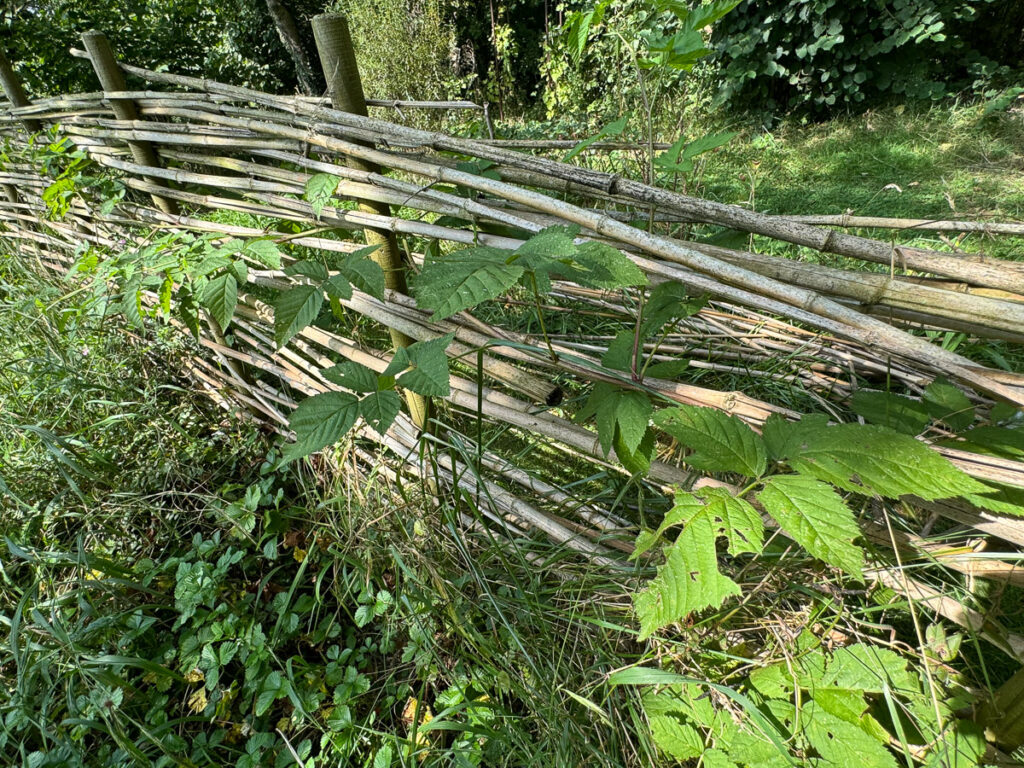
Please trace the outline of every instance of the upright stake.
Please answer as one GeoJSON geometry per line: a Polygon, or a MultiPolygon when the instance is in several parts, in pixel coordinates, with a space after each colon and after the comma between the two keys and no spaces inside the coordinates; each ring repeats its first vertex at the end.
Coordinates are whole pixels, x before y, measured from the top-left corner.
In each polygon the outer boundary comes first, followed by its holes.
{"type": "MultiPolygon", "coordinates": [[[[321,14],[312,19],[313,31],[333,108],[364,116],[368,114],[359,72],[346,19],[342,14],[321,14]]],[[[408,293],[405,270],[394,233],[387,230],[364,229],[365,237],[368,245],[379,245],[372,258],[383,268],[387,288],[404,294],[408,293]]],[[[427,426],[429,415],[429,401],[421,395],[406,391],[406,399],[413,421],[422,429],[427,426]]],[[[359,200],[359,207],[361,211],[388,216],[392,215],[388,203],[359,200]]],[[[375,164],[350,157],[348,166],[367,172],[378,173],[381,169],[375,164]]],[[[389,329],[395,348],[409,346],[414,340],[399,331],[389,329]]]]}
{"type": "MultiPolygon", "coordinates": [[[[103,33],[95,30],[83,33],[82,38],[90,60],[104,91],[109,92],[127,90],[123,74],[117,63],[109,41],[103,33]]],[[[127,141],[136,164],[152,167],[159,167],[160,163],[157,153],[149,142],[141,141],[127,141]]],[[[126,99],[109,99],[110,103],[116,118],[123,121],[134,121],[140,119],[133,101],[126,99]]],[[[153,195],[153,203],[166,214],[175,215],[179,212],[176,203],[171,199],[153,195]]],[[[149,181],[162,186],[166,186],[165,180],[147,176],[149,181]]]]}
{"type": "MultiPolygon", "coordinates": [[[[31,105],[18,78],[2,50],[0,50],[0,82],[7,97],[13,107],[22,107],[31,105]]],[[[7,199],[12,203],[17,203],[21,200],[16,186],[12,184],[2,184],[7,199]]],[[[23,118],[21,122],[29,133],[35,133],[42,130],[42,125],[40,121],[29,118],[23,118]]]]}
{"type": "MultiPolygon", "coordinates": [[[[10,64],[4,52],[0,49],[0,82],[8,99],[14,107],[22,107],[29,106],[30,102],[27,97],[16,74],[10,64]]],[[[42,125],[40,121],[30,118],[23,118],[21,122],[31,134],[42,130],[42,125]]]]}

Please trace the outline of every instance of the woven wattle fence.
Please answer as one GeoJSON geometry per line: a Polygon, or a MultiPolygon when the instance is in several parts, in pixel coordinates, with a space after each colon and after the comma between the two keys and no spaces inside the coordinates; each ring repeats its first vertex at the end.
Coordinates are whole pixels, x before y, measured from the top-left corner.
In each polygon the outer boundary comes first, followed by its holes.
{"type": "MultiPolygon", "coordinates": [[[[350,254],[366,245],[356,234],[393,250],[390,270],[415,269],[422,255],[402,245],[413,241],[516,248],[532,234],[557,223],[581,227],[581,236],[614,245],[655,283],[676,280],[711,301],[661,340],[640,342],[663,359],[686,359],[690,370],[773,377],[810,394],[827,411],[846,401],[864,376],[919,393],[938,375],[956,382],[982,414],[995,401],[1024,405],[1024,376],[979,365],[908,331],[912,329],[950,330],[1013,343],[1024,342],[1024,263],[899,246],[784,217],[764,215],[480,141],[427,132],[336,108],[346,95],[335,91],[329,101],[280,96],[116,63],[102,36],[87,36],[88,54],[105,91],[26,100],[8,66],[2,73],[9,100],[0,113],[9,158],[1,170],[0,233],[8,249],[58,275],[68,272],[87,246],[109,253],[141,245],[160,233],[189,232],[243,239],[272,237],[283,246],[350,254]],[[75,193],[59,217],[42,200],[56,179],[25,159],[50,126],[130,190],[115,206],[75,193]],[[885,273],[824,266],[673,238],[678,221],[727,227],[884,267],[885,273]],[[317,210],[303,198],[310,177],[321,172],[339,177],[334,203],[317,210]],[[224,211],[252,217],[267,228],[225,223],[224,211]],[[276,231],[274,222],[294,223],[299,234],[276,231]],[[768,360],[776,363],[770,374],[755,367],[768,360]],[[642,230],[628,224],[639,219],[653,224],[642,230]]],[[[393,345],[454,334],[446,354],[455,360],[447,404],[432,411],[437,423],[502,424],[524,445],[625,473],[600,447],[596,435],[559,404],[564,390],[604,381],[675,402],[720,409],[757,428],[772,414],[795,419],[798,413],[737,391],[719,391],[672,379],[634,379],[601,364],[612,336],[552,336],[551,342],[462,313],[437,323],[397,283],[380,299],[358,290],[341,306],[391,330],[393,345]]],[[[562,488],[557,473],[530,472],[466,439],[467,451],[428,450],[442,436],[428,432],[422,403],[413,408],[382,436],[365,426],[356,431],[351,456],[383,471],[420,477],[429,493],[463,492],[478,505],[482,516],[462,520],[516,538],[548,537],[609,568],[625,564],[637,526],[562,488]]],[[[368,346],[342,327],[308,326],[278,349],[268,296],[293,281],[251,257],[230,329],[205,316],[190,374],[212,397],[288,435],[288,414],[302,397],[338,388],[322,372],[346,359],[383,372],[392,352],[368,346]]],[[[926,512],[974,529],[980,541],[1004,556],[940,548],[908,532],[887,530],[865,514],[863,536],[883,551],[895,541],[903,561],[931,562],[978,577],[1024,587],[1024,573],[1016,567],[1024,547],[1024,527],[1018,518],[981,510],[964,503],[909,501],[926,512]]],[[[981,610],[962,606],[916,578],[889,569],[881,556],[872,575],[890,586],[909,589],[931,609],[980,633],[1016,659],[1024,661],[1024,638],[1008,632],[981,610]]],[[[553,311],[595,312],[627,329],[636,319],[623,297],[558,281],[549,296],[553,311]]],[[[932,447],[973,477],[1024,488],[1024,462],[945,447],[932,447]]],[[[644,481],[658,491],[696,479],[663,452],[644,481]]],[[[320,35],[325,64],[338,60],[320,35]]],[[[143,299],[156,307],[162,298],[148,293],[143,299]]]]}

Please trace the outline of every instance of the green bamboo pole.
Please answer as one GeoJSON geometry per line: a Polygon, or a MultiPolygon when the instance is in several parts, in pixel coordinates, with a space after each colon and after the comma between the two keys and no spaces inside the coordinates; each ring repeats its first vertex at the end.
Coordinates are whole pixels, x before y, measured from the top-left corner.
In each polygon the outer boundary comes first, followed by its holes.
{"type": "MultiPolygon", "coordinates": [[[[342,14],[323,14],[314,17],[312,21],[314,36],[328,88],[329,96],[334,109],[363,116],[368,115],[365,97],[346,19],[342,14]]],[[[394,233],[388,230],[368,228],[364,232],[367,244],[379,246],[372,256],[384,271],[387,288],[403,294],[408,293],[405,269],[394,233]]],[[[408,391],[404,394],[414,423],[423,430],[429,422],[429,401],[422,396],[408,391]]],[[[386,203],[360,199],[359,207],[363,212],[391,217],[391,207],[386,203]]],[[[348,158],[348,165],[354,169],[378,174],[381,170],[376,164],[356,158],[348,158]]],[[[389,329],[395,348],[410,346],[414,340],[394,329],[389,329]]]]}
{"type": "MultiPolygon", "coordinates": [[[[83,33],[82,38],[90,59],[104,92],[127,91],[126,83],[109,41],[102,32],[94,30],[83,33]]],[[[156,168],[160,166],[158,155],[150,143],[142,141],[129,141],[128,145],[137,164],[156,168]]],[[[133,101],[125,99],[110,99],[110,105],[117,119],[125,121],[134,121],[140,119],[133,101]]],[[[178,212],[177,205],[173,200],[156,195],[152,195],[154,203],[160,210],[172,215],[178,212]]],[[[167,185],[162,179],[152,178],[153,182],[161,186],[167,185]]]]}

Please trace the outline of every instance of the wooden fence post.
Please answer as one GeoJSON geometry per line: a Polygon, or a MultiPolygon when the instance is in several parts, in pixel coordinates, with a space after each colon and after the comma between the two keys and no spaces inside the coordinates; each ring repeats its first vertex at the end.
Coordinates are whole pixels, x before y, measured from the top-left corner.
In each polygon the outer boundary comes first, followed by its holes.
{"type": "MultiPolygon", "coordinates": [[[[3,50],[0,50],[0,82],[8,99],[14,107],[25,107],[31,104],[26,95],[16,74],[10,64],[3,50]]],[[[40,121],[30,118],[22,118],[21,122],[31,134],[42,130],[42,125],[40,121]]]]}
{"type": "MultiPolygon", "coordinates": [[[[95,30],[83,33],[82,38],[90,60],[104,91],[110,92],[127,90],[123,74],[117,63],[109,41],[103,33],[95,30]]],[[[152,167],[160,167],[159,156],[148,141],[127,141],[136,164],[152,167]]],[[[123,121],[134,121],[140,119],[133,101],[126,99],[109,99],[110,103],[116,118],[123,121]]],[[[178,208],[174,200],[156,195],[152,195],[153,203],[163,212],[172,215],[178,215],[178,208]]],[[[148,176],[148,180],[161,186],[166,186],[166,181],[148,176]]]]}
{"type": "MultiPolygon", "coordinates": [[[[3,50],[0,50],[0,82],[7,97],[13,107],[29,106],[30,102],[25,94],[17,75],[11,66],[3,50]]],[[[18,203],[21,199],[16,186],[12,184],[2,184],[5,194],[11,203],[18,203]]],[[[21,122],[29,133],[35,133],[42,130],[42,125],[40,121],[30,118],[22,118],[21,122]]]]}
{"type": "MultiPolygon", "coordinates": [[[[368,114],[359,72],[346,19],[342,14],[322,14],[312,18],[312,26],[332,105],[336,109],[364,116],[368,114]]],[[[387,230],[369,228],[364,230],[366,240],[369,245],[380,245],[372,256],[384,271],[387,288],[404,294],[408,293],[405,269],[394,233],[387,230]]],[[[429,401],[420,395],[406,390],[405,395],[412,419],[420,429],[426,428],[429,418],[429,401]]],[[[360,200],[359,207],[362,211],[391,217],[390,204],[360,200]]],[[[350,158],[347,164],[352,168],[373,173],[381,172],[376,164],[350,158]]],[[[414,340],[398,331],[389,329],[395,348],[409,346],[414,340]]]]}

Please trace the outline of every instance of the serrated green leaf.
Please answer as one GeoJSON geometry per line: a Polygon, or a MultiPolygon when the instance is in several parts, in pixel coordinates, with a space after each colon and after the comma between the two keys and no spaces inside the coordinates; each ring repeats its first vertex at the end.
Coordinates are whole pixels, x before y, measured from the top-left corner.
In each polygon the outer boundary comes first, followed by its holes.
{"type": "Polygon", "coordinates": [[[770,458],[774,461],[780,461],[792,455],[798,454],[802,447],[804,435],[814,433],[828,428],[828,417],[822,414],[810,414],[802,416],[800,421],[792,422],[777,414],[771,414],[765,422],[762,429],[762,437],[765,443],[770,458]]]}
{"type": "Polygon", "coordinates": [[[573,259],[578,266],[573,276],[583,285],[611,290],[629,286],[645,286],[648,282],[646,275],[636,264],[618,249],[604,243],[593,241],[586,241],[578,245],[573,259]]]}
{"type": "Polygon", "coordinates": [[[532,236],[515,250],[515,254],[519,257],[518,261],[529,268],[535,266],[535,262],[539,262],[572,258],[578,248],[574,241],[579,236],[580,227],[576,225],[554,225],[546,228],[532,236]]]}
{"type": "Polygon", "coordinates": [[[758,477],[766,470],[767,456],[763,441],[753,430],[737,418],[711,408],[684,405],[661,410],[654,414],[654,423],[693,451],[683,459],[690,466],[710,472],[735,472],[750,477],[758,477]]]}
{"type": "Polygon", "coordinates": [[[237,303],[237,285],[236,278],[231,273],[225,273],[208,281],[203,291],[200,301],[203,306],[207,309],[220,325],[222,329],[226,329],[232,319],[237,303]]]}
{"type": "Polygon", "coordinates": [[[231,262],[227,270],[235,277],[237,284],[244,285],[248,280],[248,268],[245,262],[241,260],[236,260],[231,262]]]}
{"type": "Polygon", "coordinates": [[[381,267],[370,256],[379,249],[380,245],[373,245],[345,255],[338,264],[338,271],[355,287],[379,300],[384,300],[384,293],[386,285],[385,275],[381,267]]]}
{"type": "Polygon", "coordinates": [[[319,218],[323,208],[331,199],[341,179],[333,175],[325,173],[319,173],[310,177],[305,186],[304,199],[311,204],[314,215],[319,218]]]}
{"type": "Polygon", "coordinates": [[[705,741],[702,734],[691,724],[687,720],[678,703],[677,696],[672,692],[667,691],[659,693],[646,693],[643,697],[643,705],[651,730],[651,734],[658,748],[677,760],[684,761],[698,757],[705,751],[705,741]]]}
{"type": "Polygon", "coordinates": [[[624,329],[617,333],[615,337],[602,357],[602,365],[613,370],[626,372],[630,371],[632,363],[634,336],[634,330],[624,329]]]}
{"type": "Polygon", "coordinates": [[[268,268],[276,270],[281,268],[281,252],[276,243],[269,239],[256,239],[247,241],[242,249],[243,253],[250,256],[268,268]]]}
{"type": "Polygon", "coordinates": [[[283,456],[283,461],[288,462],[307,455],[335,443],[352,428],[359,413],[359,402],[354,395],[344,392],[326,392],[307,398],[300,403],[289,419],[289,425],[296,435],[296,442],[286,449],[283,456]]]}
{"type": "Polygon", "coordinates": [[[200,326],[198,314],[198,310],[193,299],[191,291],[185,285],[178,291],[176,304],[180,318],[192,334],[194,338],[198,341],[200,334],[200,326]]]}
{"type": "Polygon", "coordinates": [[[367,423],[379,434],[384,434],[395,420],[400,410],[401,402],[397,393],[392,390],[371,392],[361,400],[359,406],[360,414],[367,423]]]}
{"type": "Polygon", "coordinates": [[[905,397],[882,391],[859,390],[851,397],[850,406],[853,411],[870,423],[886,427],[905,434],[914,435],[920,434],[930,422],[931,417],[924,403],[905,397]]]}
{"type": "Polygon", "coordinates": [[[348,280],[342,275],[336,274],[323,282],[323,288],[330,298],[337,300],[348,300],[352,298],[352,287],[348,280]]]}
{"type": "Polygon", "coordinates": [[[985,493],[988,487],[968,476],[922,442],[883,427],[855,424],[834,425],[819,429],[800,423],[784,423],[780,428],[797,435],[797,439],[786,441],[785,458],[795,471],[829,482],[843,489],[863,493],[872,493],[891,498],[912,494],[928,500],[958,496],[967,493],[985,493]]]}
{"type": "Polygon", "coordinates": [[[862,768],[897,768],[897,764],[893,755],[883,744],[856,725],[850,723],[838,718],[826,711],[812,700],[801,709],[802,733],[826,764],[846,768],[851,765],[856,765],[862,768]]]}
{"type": "Polygon", "coordinates": [[[320,262],[309,260],[301,260],[294,262],[284,269],[284,273],[289,276],[301,275],[309,278],[316,282],[322,282],[328,278],[328,272],[325,266],[320,262]]]}
{"type": "Polygon", "coordinates": [[[787,533],[811,554],[862,579],[863,551],[852,542],[860,534],[855,518],[838,493],[828,485],[814,478],[800,475],[776,475],[768,479],[757,497],[768,513],[775,518],[787,533]]]}
{"type": "Polygon", "coordinates": [[[351,361],[344,361],[322,371],[325,379],[355,392],[366,393],[377,391],[378,378],[376,373],[365,366],[351,361]]]}
{"type": "Polygon", "coordinates": [[[735,556],[745,552],[757,553],[762,550],[764,534],[764,525],[760,515],[746,500],[733,496],[727,489],[715,487],[705,487],[696,492],[705,502],[708,512],[720,522],[720,533],[728,539],[728,551],[735,556]]]}
{"type": "Polygon", "coordinates": [[[720,605],[726,597],[740,594],[739,586],[719,571],[715,541],[718,531],[710,514],[703,512],[693,517],[680,534],[675,543],[666,548],[666,562],[658,570],[657,576],[641,591],[634,595],[634,605],[641,623],[639,640],[644,640],[656,631],[699,610],[720,605]]]}
{"type": "Polygon", "coordinates": [[[966,395],[957,387],[945,379],[937,378],[927,386],[922,396],[922,400],[932,418],[944,422],[955,431],[960,432],[971,426],[975,418],[975,410],[966,395]]]}
{"type": "Polygon", "coordinates": [[[422,272],[411,281],[414,293],[418,303],[422,308],[433,310],[433,320],[444,319],[462,310],[472,308],[485,301],[498,297],[515,285],[524,272],[523,267],[506,263],[509,253],[497,248],[482,246],[458,251],[436,261],[425,264],[422,272]]]}
{"type": "Polygon", "coordinates": [[[607,456],[613,446],[617,433],[620,437],[626,453],[633,454],[637,449],[647,430],[653,407],[648,397],[643,393],[623,389],[604,382],[599,382],[594,388],[588,405],[581,413],[586,414],[593,412],[596,417],[599,439],[603,452],[607,456]]]}
{"type": "Polygon", "coordinates": [[[142,316],[141,293],[142,280],[141,276],[137,275],[128,281],[124,288],[120,303],[120,309],[122,313],[131,325],[136,328],[140,329],[144,327],[142,316]]]}
{"type": "Polygon", "coordinates": [[[1024,488],[1000,484],[992,483],[985,494],[964,494],[965,499],[976,506],[996,512],[1018,516],[1024,516],[1024,488]]]}
{"type": "Polygon", "coordinates": [[[645,338],[656,334],[669,322],[694,315],[707,305],[706,297],[692,297],[685,285],[675,281],[664,281],[650,290],[644,307],[641,332],[645,338]]]}
{"type": "Polygon", "coordinates": [[[273,303],[275,309],[274,317],[275,340],[279,348],[291,338],[308,325],[317,317],[324,300],[323,292],[319,286],[309,285],[298,285],[278,294],[273,303]]]}
{"type": "Polygon", "coordinates": [[[436,339],[416,343],[403,350],[405,363],[409,370],[397,377],[397,382],[400,386],[427,397],[447,397],[450,393],[450,379],[445,351],[455,336],[452,332],[436,339]]]}
{"type": "Polygon", "coordinates": [[[623,442],[622,434],[617,432],[613,446],[615,451],[616,457],[625,469],[633,475],[644,475],[649,471],[654,450],[656,446],[656,436],[653,429],[648,428],[636,449],[631,452],[623,442]]]}

